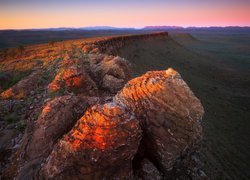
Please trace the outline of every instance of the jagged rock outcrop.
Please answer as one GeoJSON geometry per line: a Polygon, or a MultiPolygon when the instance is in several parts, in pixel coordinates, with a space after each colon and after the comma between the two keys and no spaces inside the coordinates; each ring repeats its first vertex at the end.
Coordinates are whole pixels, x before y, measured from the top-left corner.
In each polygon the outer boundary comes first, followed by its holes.
{"type": "MultiPolygon", "coordinates": [[[[147,39],[152,37],[166,36],[166,33],[151,34],[107,38],[84,44],[80,52],[72,46],[76,53],[67,52],[62,61],[55,65],[56,74],[52,73],[53,81],[44,83],[44,91],[41,97],[34,96],[39,107],[33,104],[28,104],[29,111],[40,112],[39,116],[29,113],[27,117],[31,116],[19,147],[10,161],[13,162],[6,169],[4,178],[31,179],[129,179],[137,178],[150,179],[157,179],[168,178],[170,174],[179,174],[168,172],[173,169],[178,169],[179,164],[186,166],[190,162],[181,163],[183,157],[189,156],[194,151],[202,136],[202,129],[200,121],[204,111],[201,104],[178,73],[172,69],[148,72],[140,77],[130,80],[130,70],[128,61],[115,55],[116,51],[127,43],[139,39],[147,39]]],[[[10,89],[5,97],[18,97],[22,89],[29,94],[37,80],[37,75],[32,75],[22,80],[10,89]]],[[[0,114],[6,115],[10,110],[5,101],[5,108],[0,109],[0,114]]],[[[8,144],[12,137],[8,137],[8,144]]]]}
{"type": "Polygon", "coordinates": [[[99,53],[103,53],[111,55],[117,55],[117,53],[121,47],[125,46],[125,45],[137,40],[146,40],[152,38],[156,38],[160,37],[161,38],[167,36],[168,36],[168,32],[155,32],[157,33],[141,34],[131,35],[115,36],[111,37],[103,38],[94,42],[89,43],[83,46],[83,50],[84,52],[99,53]]]}
{"type": "Polygon", "coordinates": [[[106,103],[108,104],[94,106],[86,112],[82,118],[78,121],[74,128],[59,141],[48,158],[41,171],[41,177],[45,177],[49,179],[64,179],[70,178],[73,176],[83,179],[131,179],[133,175],[132,166],[132,160],[138,148],[141,137],[141,131],[138,120],[125,108],[114,103],[106,103]]]}
{"type": "Polygon", "coordinates": [[[54,79],[49,85],[48,88],[50,92],[54,92],[67,90],[71,92],[84,93],[87,95],[95,95],[99,91],[103,89],[108,91],[112,93],[116,93],[117,91],[121,89],[128,80],[130,76],[130,71],[128,61],[122,58],[103,54],[88,54],[85,58],[75,59],[68,57],[65,58],[60,65],[61,69],[57,74],[54,79]]]}
{"type": "Polygon", "coordinates": [[[42,70],[38,69],[33,72],[28,76],[19,81],[19,82],[10,88],[5,91],[1,93],[1,98],[3,99],[7,99],[11,98],[18,99],[26,97],[34,88],[38,83],[40,81],[38,81],[42,73],[42,70]]]}
{"type": "Polygon", "coordinates": [[[95,84],[95,83],[84,70],[85,69],[81,69],[76,66],[72,66],[64,70],[57,74],[53,82],[51,83],[50,83],[48,87],[51,92],[54,92],[59,90],[63,90],[65,89],[71,91],[82,91],[87,92],[90,94],[94,94],[90,91],[95,91],[97,88],[95,84]]]}
{"type": "MultiPolygon", "coordinates": [[[[142,161],[136,163],[141,165],[136,176],[148,179],[156,178],[160,179],[170,171],[181,157],[186,155],[195,148],[197,143],[201,140],[202,132],[200,121],[204,112],[201,104],[178,73],[172,69],[164,71],[155,71],[149,72],[140,77],[130,80],[120,92],[113,98],[113,102],[110,102],[103,105],[99,104],[95,105],[84,113],[89,104],[83,97],[77,96],[64,96],[47,103],[38,119],[33,132],[32,139],[24,143],[27,163],[23,163],[19,172],[18,178],[30,178],[35,177],[38,179],[62,179],[76,177],[83,179],[101,179],[105,178],[110,179],[114,178],[129,179],[133,178],[132,161],[136,154],[140,153],[142,161]],[[80,114],[83,115],[77,122],[71,130],[71,128],[80,114]],[[149,158],[152,162],[144,159],[149,158]],[[138,148],[141,142],[140,151],[138,148]]],[[[26,141],[29,136],[26,134],[26,141]]],[[[97,103],[101,101],[93,100],[97,103]]]]}
{"type": "Polygon", "coordinates": [[[144,133],[143,142],[147,150],[148,155],[161,170],[166,173],[171,169],[176,161],[185,151],[194,147],[196,143],[200,141],[202,136],[202,128],[200,122],[204,112],[203,108],[199,100],[197,99],[178,73],[172,69],[169,69],[165,71],[156,71],[148,72],[143,76],[130,80],[125,86],[114,98],[114,102],[127,107],[133,112],[134,112],[140,121],[144,133]]]}
{"type": "MultiPolygon", "coordinates": [[[[39,168],[44,159],[47,157],[52,150],[54,145],[57,141],[60,138],[72,128],[77,120],[83,115],[85,111],[91,104],[95,104],[100,99],[96,98],[86,98],[80,95],[74,96],[67,95],[56,98],[48,102],[43,109],[34,126],[33,130],[29,131],[27,130],[24,136],[22,146],[23,158],[27,161],[19,171],[19,178],[24,179],[26,178],[31,179],[39,168]]],[[[29,130],[33,127],[28,127],[29,130]]]]}
{"type": "Polygon", "coordinates": [[[92,80],[87,71],[86,68],[85,60],[83,59],[70,59],[70,57],[66,57],[62,63],[61,62],[61,67],[59,72],[55,77],[53,81],[48,85],[48,88],[50,92],[62,91],[66,90],[72,92],[78,92],[84,93],[88,95],[92,95],[96,93],[97,89],[95,82],[92,80]]]}
{"type": "Polygon", "coordinates": [[[96,81],[99,82],[99,87],[107,90],[113,93],[115,93],[119,91],[126,83],[129,80],[130,76],[130,72],[129,65],[128,61],[124,59],[117,56],[117,57],[106,55],[98,55],[93,54],[89,55],[90,68],[95,77],[96,81]]]}

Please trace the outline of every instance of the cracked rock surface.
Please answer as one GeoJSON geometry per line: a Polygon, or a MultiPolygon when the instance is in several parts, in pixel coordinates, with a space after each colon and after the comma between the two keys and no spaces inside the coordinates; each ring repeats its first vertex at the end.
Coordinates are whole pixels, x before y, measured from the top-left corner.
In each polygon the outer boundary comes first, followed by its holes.
{"type": "Polygon", "coordinates": [[[149,155],[162,171],[165,172],[171,170],[177,158],[181,156],[187,149],[192,149],[196,143],[200,141],[202,136],[202,129],[200,121],[204,112],[203,108],[199,100],[194,95],[188,86],[182,79],[179,73],[170,68],[165,71],[156,71],[148,72],[143,76],[130,80],[125,86],[114,98],[114,102],[122,104],[130,109],[139,118],[144,134],[144,142],[149,155]]]}

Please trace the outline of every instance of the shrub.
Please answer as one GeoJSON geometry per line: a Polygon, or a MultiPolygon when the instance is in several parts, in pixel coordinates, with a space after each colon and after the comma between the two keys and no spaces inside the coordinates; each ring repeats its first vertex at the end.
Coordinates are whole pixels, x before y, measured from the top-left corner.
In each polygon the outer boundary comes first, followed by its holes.
{"type": "Polygon", "coordinates": [[[23,45],[19,45],[18,48],[18,50],[21,54],[25,49],[25,47],[23,45]]]}
{"type": "Polygon", "coordinates": [[[57,41],[55,40],[50,40],[49,43],[50,46],[54,46],[57,41]]]}

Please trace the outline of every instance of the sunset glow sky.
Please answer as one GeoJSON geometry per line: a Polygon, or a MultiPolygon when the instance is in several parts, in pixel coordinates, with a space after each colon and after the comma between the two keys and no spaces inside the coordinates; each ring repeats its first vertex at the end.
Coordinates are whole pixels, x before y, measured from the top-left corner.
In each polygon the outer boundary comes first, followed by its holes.
{"type": "Polygon", "coordinates": [[[73,27],[96,26],[134,27],[142,27],[150,25],[188,26],[250,26],[250,0],[123,0],[125,1],[117,0],[39,0],[0,0],[0,29],[17,29],[38,28],[61,27],[73,27]]]}

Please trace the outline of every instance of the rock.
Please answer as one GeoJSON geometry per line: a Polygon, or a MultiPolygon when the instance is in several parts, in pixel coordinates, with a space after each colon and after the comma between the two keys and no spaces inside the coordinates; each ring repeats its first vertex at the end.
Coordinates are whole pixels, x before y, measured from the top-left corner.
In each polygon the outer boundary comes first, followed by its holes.
{"type": "MultiPolygon", "coordinates": [[[[146,40],[153,36],[156,38],[165,36],[169,33],[157,33],[153,34],[122,36],[118,37],[98,38],[93,41],[80,42],[71,46],[67,44],[61,48],[68,52],[63,55],[64,60],[53,62],[50,69],[49,61],[45,63],[51,71],[56,70],[55,78],[48,86],[49,92],[60,92],[53,94],[48,94],[42,86],[38,91],[33,91],[40,77],[39,72],[43,72],[38,69],[9,89],[1,94],[1,98],[15,98],[15,99],[0,100],[0,140],[7,150],[1,151],[0,161],[0,174],[3,179],[144,179],[184,179],[196,177],[206,177],[198,165],[198,160],[191,156],[201,138],[202,129],[199,121],[204,113],[201,103],[194,95],[178,73],[173,70],[149,72],[128,82],[130,78],[130,70],[128,61],[116,55],[120,47],[140,39],[146,40]],[[23,129],[26,127],[24,135],[19,133],[20,135],[8,133],[11,137],[7,137],[3,132],[10,130],[15,126],[23,129]],[[7,120],[14,123],[8,126],[7,120]],[[26,96],[30,96],[21,100],[17,99],[26,96]],[[119,91],[118,95],[112,96],[119,91]],[[66,97],[61,94],[68,94],[66,97]]],[[[59,49],[57,55],[52,57],[60,57],[59,49]]],[[[48,48],[43,51],[47,54],[48,48]]]]}
{"type": "Polygon", "coordinates": [[[25,97],[30,94],[30,93],[34,88],[34,87],[38,85],[39,80],[41,73],[42,75],[42,70],[39,69],[33,72],[29,75],[21,80],[16,84],[10,88],[5,91],[1,93],[1,98],[6,99],[12,98],[16,99],[20,99],[25,97]]]}
{"type": "Polygon", "coordinates": [[[113,93],[114,93],[118,91],[122,88],[124,84],[124,80],[123,79],[119,79],[111,75],[106,74],[103,79],[102,86],[103,88],[108,90],[113,93]]]}
{"type": "Polygon", "coordinates": [[[95,45],[90,43],[91,44],[87,44],[83,46],[82,51],[85,53],[90,53],[91,51],[95,52],[96,51],[97,53],[98,49],[95,45]]]}
{"type": "Polygon", "coordinates": [[[15,145],[13,140],[18,134],[18,130],[14,129],[5,129],[1,131],[0,132],[0,176],[2,173],[3,169],[4,169],[6,164],[9,160],[10,155],[11,157],[11,152],[13,148],[15,145]]]}
{"type": "Polygon", "coordinates": [[[137,175],[137,179],[150,180],[162,180],[163,178],[163,176],[161,174],[153,164],[147,159],[143,159],[141,163],[141,166],[139,171],[137,175]]]}
{"type": "Polygon", "coordinates": [[[156,71],[148,72],[142,76],[131,80],[125,86],[114,98],[114,102],[120,104],[129,108],[131,112],[134,112],[141,123],[144,134],[143,141],[150,157],[154,162],[159,167],[161,171],[166,173],[173,168],[174,164],[178,158],[185,153],[188,149],[192,150],[201,139],[202,135],[202,129],[200,121],[204,112],[203,108],[199,100],[195,96],[190,89],[177,72],[170,68],[165,71],[156,71]]]}
{"type": "Polygon", "coordinates": [[[92,65],[92,68],[93,72],[94,72],[102,77],[104,77],[106,74],[111,75],[112,75],[117,78],[122,79],[128,79],[130,75],[129,65],[128,61],[124,59],[117,56],[118,57],[110,56],[105,56],[103,60],[98,64],[96,65],[97,64],[92,65]]]}
{"type": "Polygon", "coordinates": [[[12,142],[12,138],[13,140],[18,134],[18,130],[14,129],[6,129],[0,132],[0,151],[2,151],[10,149],[14,146],[12,142]]]}
{"type": "Polygon", "coordinates": [[[157,38],[160,37],[160,38],[168,36],[168,32],[157,32],[155,33],[149,34],[131,35],[127,35],[119,36],[109,37],[102,39],[98,40],[95,42],[94,43],[96,48],[98,48],[100,53],[105,53],[111,55],[117,55],[117,52],[118,54],[120,48],[127,44],[132,43],[135,41],[140,40],[153,38],[157,38]]]}
{"type": "Polygon", "coordinates": [[[138,148],[141,137],[141,131],[138,120],[129,112],[125,108],[114,103],[106,103],[108,104],[94,106],[86,112],[82,118],[78,121],[73,129],[63,137],[63,139],[58,142],[41,170],[40,177],[45,177],[49,179],[68,179],[72,178],[72,175],[81,179],[131,179],[133,175],[132,170],[132,160],[138,148]]]}
{"type": "Polygon", "coordinates": [[[69,66],[71,67],[65,69],[58,73],[52,83],[49,84],[48,89],[52,92],[54,92],[60,90],[65,90],[79,92],[83,92],[87,94],[93,94],[94,90],[95,92],[97,88],[95,82],[90,78],[88,74],[83,67],[76,65],[74,66],[69,66]]]}
{"type": "Polygon", "coordinates": [[[58,73],[53,81],[49,84],[48,88],[50,92],[63,91],[67,90],[71,92],[73,91],[79,93],[84,93],[87,95],[96,95],[99,90],[104,89],[110,91],[111,93],[115,93],[121,89],[128,80],[130,76],[130,73],[128,61],[122,58],[101,54],[90,54],[82,59],[73,59],[69,56],[65,57],[63,61],[60,64],[62,70],[58,73]]]}
{"type": "Polygon", "coordinates": [[[199,169],[199,173],[200,177],[204,178],[208,178],[204,171],[200,170],[199,169]]]}
{"type": "Polygon", "coordinates": [[[70,130],[74,125],[75,122],[82,116],[89,105],[87,101],[84,97],[80,96],[61,96],[50,101],[46,104],[41,113],[36,123],[34,128],[31,132],[27,131],[25,133],[22,145],[24,157],[27,162],[25,165],[25,169],[20,170],[19,178],[22,178],[22,174],[26,173],[22,171],[27,171],[28,167],[31,168],[34,164],[29,162],[37,162],[41,164],[42,160],[44,160],[48,156],[57,140],[70,130]],[[40,159],[40,161],[36,161],[33,159],[40,159]]]}
{"type": "Polygon", "coordinates": [[[34,95],[35,93],[35,91],[30,91],[30,95],[34,95]]]}
{"type": "Polygon", "coordinates": [[[93,51],[92,49],[90,53],[96,54],[100,53],[98,48],[94,48],[93,51]]]}
{"type": "Polygon", "coordinates": [[[129,65],[128,61],[124,59],[117,56],[117,57],[105,55],[93,55],[89,56],[90,60],[90,68],[92,72],[95,76],[95,80],[101,89],[102,88],[107,89],[114,93],[118,92],[125,84],[128,80],[130,77],[130,72],[129,65]],[[114,84],[110,88],[110,86],[113,80],[114,84]]]}

